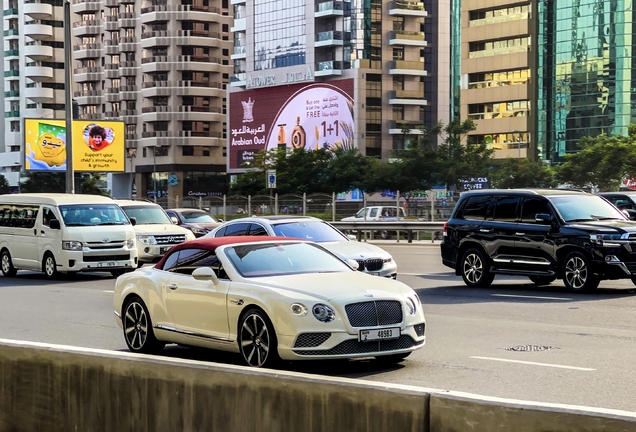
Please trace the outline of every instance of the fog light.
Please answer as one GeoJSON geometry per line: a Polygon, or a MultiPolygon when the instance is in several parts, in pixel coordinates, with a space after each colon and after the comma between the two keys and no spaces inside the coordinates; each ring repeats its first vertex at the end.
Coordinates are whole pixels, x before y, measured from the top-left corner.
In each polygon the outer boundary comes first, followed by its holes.
{"type": "Polygon", "coordinates": [[[146,247],[145,249],[144,247],[144,252],[147,253],[151,252],[150,251],[150,248],[146,247]]]}
{"type": "Polygon", "coordinates": [[[605,257],[605,261],[608,262],[620,262],[620,260],[615,256],[613,255],[609,255],[605,257]]]}

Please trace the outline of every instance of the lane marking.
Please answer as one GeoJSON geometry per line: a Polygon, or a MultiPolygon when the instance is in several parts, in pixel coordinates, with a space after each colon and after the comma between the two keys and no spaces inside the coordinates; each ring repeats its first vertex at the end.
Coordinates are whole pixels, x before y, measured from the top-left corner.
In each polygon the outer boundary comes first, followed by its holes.
{"type": "Polygon", "coordinates": [[[469,358],[477,359],[497,361],[503,362],[516,363],[531,365],[549,367],[567,369],[577,370],[584,371],[596,371],[596,369],[571,366],[552,364],[525,361],[508,359],[486,357],[472,356],[469,358]]]}
{"type": "Polygon", "coordinates": [[[571,298],[552,297],[540,296],[535,296],[504,294],[491,294],[491,296],[496,297],[501,297],[522,298],[536,299],[547,300],[555,300],[568,301],[572,301],[575,299],[571,298]]]}
{"type": "Polygon", "coordinates": [[[103,290],[104,293],[114,293],[114,290],[103,290]]]}

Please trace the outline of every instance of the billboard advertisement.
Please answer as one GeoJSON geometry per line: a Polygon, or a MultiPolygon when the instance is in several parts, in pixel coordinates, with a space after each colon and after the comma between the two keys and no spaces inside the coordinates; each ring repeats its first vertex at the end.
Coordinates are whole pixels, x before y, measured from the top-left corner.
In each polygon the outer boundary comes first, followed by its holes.
{"type": "Polygon", "coordinates": [[[282,148],[303,148],[309,150],[340,147],[349,148],[354,146],[354,121],[353,78],[322,83],[302,84],[264,88],[230,93],[230,105],[228,171],[244,168],[243,164],[252,161],[257,153],[265,149],[282,148]]]}
{"type": "MultiPolygon", "coordinates": [[[[125,171],[124,123],[119,121],[74,120],[72,129],[73,137],[73,170],[79,172],[121,172],[125,171]]],[[[25,119],[24,126],[24,166],[26,171],[66,171],[66,120],[32,119],[25,119]]]]}

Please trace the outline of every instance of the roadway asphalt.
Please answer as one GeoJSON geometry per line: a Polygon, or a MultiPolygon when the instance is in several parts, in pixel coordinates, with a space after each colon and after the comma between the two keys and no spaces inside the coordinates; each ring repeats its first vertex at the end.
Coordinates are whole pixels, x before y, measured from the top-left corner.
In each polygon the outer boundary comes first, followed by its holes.
{"type": "MultiPolygon", "coordinates": [[[[490,288],[468,289],[458,277],[440,263],[438,243],[377,242],[393,255],[399,267],[399,280],[416,289],[422,300],[427,318],[427,345],[398,366],[386,368],[373,361],[295,363],[284,367],[296,371],[460,391],[498,397],[636,411],[636,370],[633,366],[636,355],[636,289],[630,280],[603,282],[597,292],[590,294],[570,294],[558,280],[548,287],[536,288],[526,278],[498,277],[490,288]]],[[[104,274],[85,274],[50,282],[38,273],[19,272],[16,278],[0,278],[0,337],[4,338],[117,350],[127,350],[112,311],[112,292],[115,280],[104,274]]],[[[211,351],[169,347],[164,355],[239,364],[237,356],[211,351]]]]}

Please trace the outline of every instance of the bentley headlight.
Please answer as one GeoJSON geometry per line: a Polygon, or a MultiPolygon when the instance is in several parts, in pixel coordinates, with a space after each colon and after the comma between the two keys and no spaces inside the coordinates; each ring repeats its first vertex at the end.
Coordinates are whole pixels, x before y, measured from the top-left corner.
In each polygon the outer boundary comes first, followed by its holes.
{"type": "Polygon", "coordinates": [[[156,244],[156,240],[155,240],[154,236],[148,235],[138,235],[136,237],[139,242],[144,245],[151,245],[156,244]]]}
{"type": "Polygon", "coordinates": [[[82,249],[82,242],[76,241],[63,241],[62,244],[62,250],[81,251],[82,249]]]}
{"type": "Polygon", "coordinates": [[[406,302],[407,308],[410,315],[415,315],[415,314],[417,311],[416,301],[411,298],[412,297],[407,297],[406,302]]]}
{"type": "Polygon", "coordinates": [[[315,318],[320,321],[326,323],[332,322],[335,318],[335,311],[328,306],[324,304],[317,304],[312,307],[312,312],[315,318]]]}
{"type": "Polygon", "coordinates": [[[308,310],[306,306],[300,303],[293,303],[290,307],[293,314],[302,317],[306,316],[308,314],[308,310]]]}
{"type": "Polygon", "coordinates": [[[131,249],[134,248],[135,248],[135,240],[134,238],[132,239],[128,239],[126,242],[126,246],[131,249]]]}

